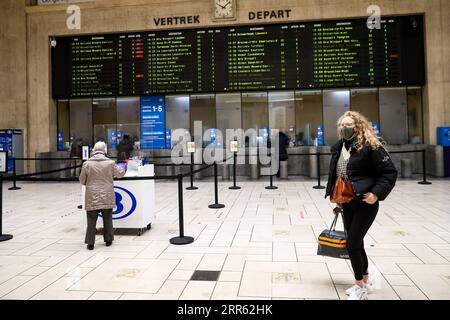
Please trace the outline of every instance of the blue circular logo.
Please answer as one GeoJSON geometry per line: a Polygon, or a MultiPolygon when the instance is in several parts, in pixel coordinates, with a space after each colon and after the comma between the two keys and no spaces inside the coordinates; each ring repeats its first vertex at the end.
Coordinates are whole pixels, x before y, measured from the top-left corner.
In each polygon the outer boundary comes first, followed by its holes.
{"type": "Polygon", "coordinates": [[[137,206],[137,201],[134,195],[128,190],[122,187],[114,186],[115,192],[115,202],[116,206],[113,212],[113,220],[123,219],[129,216],[136,210],[137,206]]]}

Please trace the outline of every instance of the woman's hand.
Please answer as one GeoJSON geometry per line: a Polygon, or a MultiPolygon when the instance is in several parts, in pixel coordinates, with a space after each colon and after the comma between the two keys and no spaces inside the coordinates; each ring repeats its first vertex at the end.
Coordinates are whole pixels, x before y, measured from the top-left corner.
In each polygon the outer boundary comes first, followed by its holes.
{"type": "Polygon", "coordinates": [[[363,201],[369,204],[374,204],[378,199],[378,197],[374,194],[370,192],[369,193],[365,193],[363,196],[363,201]]]}

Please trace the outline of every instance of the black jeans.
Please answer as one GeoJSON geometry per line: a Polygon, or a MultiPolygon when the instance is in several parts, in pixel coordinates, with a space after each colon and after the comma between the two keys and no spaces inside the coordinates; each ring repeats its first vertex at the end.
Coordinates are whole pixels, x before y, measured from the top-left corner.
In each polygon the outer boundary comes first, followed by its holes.
{"type": "Polygon", "coordinates": [[[343,216],[344,226],[347,232],[347,248],[356,280],[362,280],[364,275],[368,275],[368,259],[364,248],[364,244],[363,240],[365,236],[376,217],[379,207],[379,203],[378,201],[372,205],[365,202],[360,197],[356,197],[349,203],[343,205],[343,216]]]}
{"type": "Polygon", "coordinates": [[[112,215],[113,209],[103,209],[99,210],[87,211],[87,228],[86,232],[85,243],[89,245],[95,245],[96,227],[96,223],[98,218],[98,214],[102,212],[103,222],[103,235],[105,243],[106,242],[114,240],[114,233],[112,215]]]}

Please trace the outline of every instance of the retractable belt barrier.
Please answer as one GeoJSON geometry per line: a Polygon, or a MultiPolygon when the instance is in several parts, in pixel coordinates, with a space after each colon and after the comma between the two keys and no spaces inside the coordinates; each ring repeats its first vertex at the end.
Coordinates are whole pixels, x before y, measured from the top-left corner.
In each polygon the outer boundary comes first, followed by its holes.
{"type": "MultiPolygon", "coordinates": [[[[191,170],[184,174],[165,176],[137,177],[131,177],[115,178],[114,181],[153,180],[172,180],[176,179],[178,183],[178,196],[179,218],[179,236],[170,239],[170,244],[180,245],[192,243],[195,238],[184,235],[183,189],[183,178],[189,176],[192,178],[194,174],[205,170],[211,167],[214,167],[215,199],[215,204],[208,206],[211,208],[222,208],[225,206],[218,203],[218,194],[217,163],[206,165],[203,163],[204,166],[196,170],[191,170]]],[[[24,161],[37,161],[41,160],[45,161],[78,160],[82,160],[78,158],[15,158],[14,161],[13,175],[12,179],[14,183],[14,188],[9,190],[18,190],[22,188],[16,187],[16,181],[52,181],[57,182],[78,181],[78,177],[62,178],[39,178],[34,176],[36,176],[54,173],[81,168],[83,165],[72,166],[64,168],[21,175],[16,175],[15,164],[15,160],[24,161]]],[[[186,166],[192,164],[154,164],[154,166],[186,166]]],[[[1,233],[1,216],[0,218],[0,235],[1,233]]],[[[222,161],[226,161],[229,159],[225,159],[222,161]]]]}

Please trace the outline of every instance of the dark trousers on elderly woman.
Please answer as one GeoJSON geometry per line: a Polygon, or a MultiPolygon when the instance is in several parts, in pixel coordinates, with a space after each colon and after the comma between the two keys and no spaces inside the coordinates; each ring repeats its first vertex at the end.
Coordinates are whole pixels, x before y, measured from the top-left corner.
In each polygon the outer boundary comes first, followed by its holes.
{"type": "Polygon", "coordinates": [[[344,226],[347,232],[347,248],[354,274],[356,280],[362,280],[364,275],[368,275],[368,259],[364,247],[364,242],[363,240],[370,227],[375,219],[378,211],[379,205],[378,201],[372,205],[365,202],[359,197],[355,197],[350,203],[343,204],[343,216],[344,226]]]}
{"type": "Polygon", "coordinates": [[[96,225],[99,213],[101,213],[103,218],[103,236],[105,242],[109,242],[114,240],[114,234],[112,216],[112,209],[104,209],[100,210],[87,211],[87,228],[86,232],[85,243],[89,245],[94,245],[95,243],[96,229],[96,225]]]}

